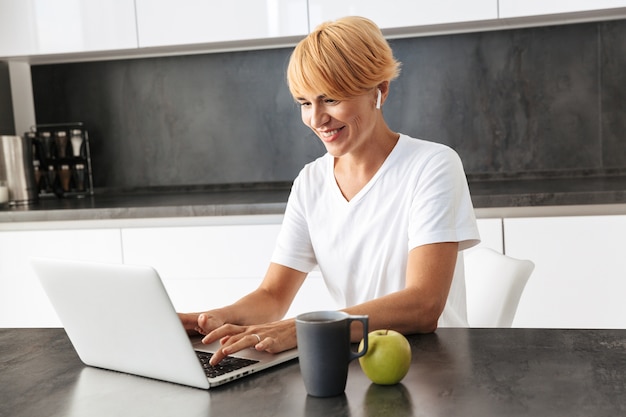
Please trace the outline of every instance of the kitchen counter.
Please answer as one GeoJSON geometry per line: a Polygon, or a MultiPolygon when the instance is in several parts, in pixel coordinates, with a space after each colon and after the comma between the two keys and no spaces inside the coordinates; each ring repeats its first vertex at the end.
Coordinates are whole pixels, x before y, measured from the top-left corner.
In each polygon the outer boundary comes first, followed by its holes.
{"type": "Polygon", "coordinates": [[[177,191],[169,189],[161,190],[116,191],[96,190],[94,195],[81,198],[59,198],[49,197],[41,198],[34,205],[0,209],[0,222],[11,221],[55,221],[78,220],[123,219],[240,215],[283,214],[291,187],[281,184],[271,186],[255,187],[208,187],[204,189],[191,188],[187,190],[177,191]]]}
{"type": "MultiPolygon", "coordinates": [[[[290,183],[261,184],[191,187],[184,190],[160,189],[149,189],[122,191],[110,190],[96,190],[93,196],[82,198],[42,198],[35,204],[29,206],[0,208],[0,222],[30,222],[117,219],[138,219],[270,214],[283,215],[290,188],[290,183]]],[[[586,214],[626,213],[626,175],[594,176],[576,178],[530,179],[489,179],[477,177],[469,179],[470,189],[478,217],[482,214],[492,216],[502,212],[513,212],[519,215],[528,215],[530,208],[550,207],[555,214],[567,212],[566,207],[575,206],[581,208],[577,212],[586,212],[585,208],[597,208],[586,214]]]]}
{"type": "Polygon", "coordinates": [[[351,361],[345,395],[327,398],[316,398],[306,395],[297,360],[208,391],[83,366],[62,329],[34,329],[0,329],[0,416],[24,417],[45,416],[52,417],[129,415],[134,416],[281,416],[462,416],[525,416],[612,417],[626,414],[626,330],[488,329],[441,328],[434,334],[408,336],[412,352],[412,367],[401,383],[393,386],[374,385],[366,378],[357,361],[351,361]]]}

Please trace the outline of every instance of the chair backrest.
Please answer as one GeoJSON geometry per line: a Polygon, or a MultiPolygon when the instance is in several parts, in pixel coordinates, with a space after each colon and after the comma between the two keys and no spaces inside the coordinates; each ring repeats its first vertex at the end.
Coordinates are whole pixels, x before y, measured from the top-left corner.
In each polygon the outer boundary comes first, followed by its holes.
{"type": "Polygon", "coordinates": [[[504,255],[492,249],[480,247],[465,251],[465,272],[468,318],[470,327],[511,327],[522,293],[535,266],[531,260],[522,260],[504,255]]]}

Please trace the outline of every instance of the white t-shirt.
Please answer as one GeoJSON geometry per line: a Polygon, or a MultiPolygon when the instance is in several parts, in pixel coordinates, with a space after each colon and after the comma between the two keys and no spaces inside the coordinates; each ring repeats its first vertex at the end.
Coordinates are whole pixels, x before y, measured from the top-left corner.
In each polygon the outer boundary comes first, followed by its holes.
{"type": "MultiPolygon", "coordinates": [[[[334,178],[334,158],[327,154],[306,165],[294,181],[272,262],[309,273],[317,264],[331,295],[340,306],[352,306],[405,288],[406,268],[409,251],[418,246],[431,243],[455,241],[460,243],[460,251],[479,242],[479,235],[466,179],[460,159],[454,150],[446,146],[401,135],[398,142],[379,170],[360,192],[349,201],[344,198],[334,178]]],[[[467,326],[467,318],[462,256],[460,255],[446,306],[439,322],[440,327],[467,326]]]]}

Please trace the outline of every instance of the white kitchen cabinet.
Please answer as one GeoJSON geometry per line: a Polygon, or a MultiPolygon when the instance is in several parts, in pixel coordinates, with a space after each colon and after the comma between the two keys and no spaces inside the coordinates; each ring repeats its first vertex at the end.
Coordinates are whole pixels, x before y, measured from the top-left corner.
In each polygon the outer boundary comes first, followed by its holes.
{"type": "Polygon", "coordinates": [[[0,57],[27,55],[36,53],[37,37],[36,23],[34,17],[33,5],[30,1],[18,0],[0,0],[0,57]]]}
{"type": "Polygon", "coordinates": [[[280,225],[276,224],[244,224],[235,225],[123,228],[122,232],[124,263],[148,264],[156,268],[165,280],[238,278],[243,277],[262,277],[266,271],[280,225]]]}
{"type": "MultiPolygon", "coordinates": [[[[266,272],[280,227],[279,223],[273,224],[243,224],[188,227],[162,227],[126,228],[122,230],[124,263],[150,265],[158,271],[177,311],[196,311],[214,308],[232,303],[258,286],[266,272]]],[[[318,271],[310,274],[288,313],[290,317],[302,311],[335,308],[318,271]]]]}
{"type": "Polygon", "coordinates": [[[0,0],[0,57],[4,57],[113,50],[137,48],[137,42],[134,0],[111,0],[107,1],[95,0],[0,0]]]}
{"type": "Polygon", "coordinates": [[[531,16],[548,15],[566,13],[595,11],[626,7],[626,0],[596,0],[592,1],[586,0],[554,0],[550,1],[540,0],[527,0],[523,1],[515,0],[499,0],[499,18],[511,18],[531,16]]]}
{"type": "Polygon", "coordinates": [[[478,0],[469,2],[464,0],[416,1],[412,0],[390,0],[382,3],[378,0],[349,0],[344,1],[328,0],[309,0],[309,17],[311,30],[324,21],[332,20],[349,15],[358,15],[366,17],[372,20],[382,29],[387,29],[418,26],[498,19],[498,0],[478,0]]]}
{"type": "Polygon", "coordinates": [[[121,242],[119,229],[84,229],[82,230],[56,230],[0,231],[0,327],[60,327],[61,323],[40,284],[29,262],[30,256],[36,256],[121,263],[121,242]]]}
{"type": "Polygon", "coordinates": [[[477,225],[479,230],[481,241],[476,247],[487,247],[495,250],[500,253],[504,253],[503,242],[502,218],[483,218],[481,219],[477,219],[477,225]]]}
{"type": "Polygon", "coordinates": [[[513,327],[575,328],[626,328],[626,259],[623,242],[626,235],[626,215],[607,215],[603,216],[588,216],[521,218],[504,219],[505,253],[515,257],[529,259],[535,262],[535,269],[529,280],[521,299],[513,327]]]}
{"type": "MultiPolygon", "coordinates": [[[[261,281],[268,266],[280,228],[280,218],[274,224],[236,224],[199,226],[123,228],[122,233],[124,263],[150,265],[158,271],[177,311],[199,311],[222,306],[233,302],[257,287],[261,281]]],[[[286,316],[293,316],[299,313],[314,310],[339,308],[329,295],[319,271],[314,269],[309,275],[286,316]]],[[[498,218],[477,220],[482,239],[481,246],[488,246],[502,253],[502,220],[498,218]]]]}
{"type": "Polygon", "coordinates": [[[299,36],[305,36],[308,30],[307,21],[307,0],[240,0],[218,1],[192,0],[179,1],[175,0],[136,0],[137,14],[137,26],[140,47],[147,47],[221,42],[299,36]]]}

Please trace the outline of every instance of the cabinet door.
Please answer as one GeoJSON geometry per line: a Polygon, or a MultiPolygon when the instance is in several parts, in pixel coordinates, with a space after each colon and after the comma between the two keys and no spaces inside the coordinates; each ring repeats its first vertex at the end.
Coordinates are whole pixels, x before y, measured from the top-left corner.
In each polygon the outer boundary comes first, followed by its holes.
{"type": "Polygon", "coordinates": [[[500,18],[507,18],[565,13],[590,11],[624,7],[626,7],[626,0],[596,0],[592,1],[584,0],[560,0],[556,1],[534,0],[527,0],[523,1],[515,0],[499,0],[499,8],[500,18]]]}
{"type": "Polygon", "coordinates": [[[263,276],[267,268],[279,230],[280,224],[252,224],[248,225],[232,225],[130,228],[122,229],[124,263],[146,264],[155,267],[163,279],[168,280],[239,278],[259,278],[263,276]]]}
{"type": "Polygon", "coordinates": [[[168,0],[136,0],[139,46],[144,47],[206,43],[297,36],[304,36],[307,32],[307,0],[239,0],[217,1],[193,0],[180,1],[168,0]]]}
{"type": "Polygon", "coordinates": [[[319,23],[349,15],[359,15],[371,19],[382,29],[464,22],[491,19],[496,19],[498,15],[498,7],[497,0],[478,0],[469,2],[462,0],[419,1],[411,0],[389,0],[383,3],[378,0],[348,0],[344,1],[326,0],[309,0],[310,28],[314,29],[319,23]]]}
{"type": "Polygon", "coordinates": [[[502,227],[502,218],[486,218],[484,219],[477,219],[477,225],[479,230],[481,242],[477,247],[487,247],[495,250],[501,253],[504,253],[502,227]]]}
{"type": "MultiPolygon", "coordinates": [[[[259,285],[267,270],[281,224],[242,224],[212,226],[182,227],[132,228],[122,230],[125,263],[149,265],[155,268],[159,273],[175,308],[179,311],[198,311],[219,307],[233,302],[255,289],[259,285]]],[[[326,309],[333,305],[319,273],[311,273],[293,304],[289,314],[313,308],[326,309]]]]}
{"type": "Polygon", "coordinates": [[[92,230],[57,230],[35,231],[0,231],[0,327],[61,327],[60,322],[29,263],[30,256],[36,256],[121,263],[121,245],[119,229],[96,229],[92,230]]]}
{"type": "Polygon", "coordinates": [[[34,17],[34,6],[32,2],[20,0],[0,0],[0,57],[6,57],[26,55],[36,54],[37,36],[34,17]]]}
{"type": "Polygon", "coordinates": [[[130,228],[122,230],[124,262],[128,264],[139,264],[152,266],[157,270],[177,311],[196,311],[219,307],[233,302],[258,286],[267,268],[280,225],[276,224],[252,225],[233,225],[130,228]]]}
{"type": "MultiPolygon", "coordinates": [[[[169,296],[176,310],[180,312],[198,312],[221,307],[233,303],[243,296],[257,288],[261,281],[261,277],[230,277],[226,278],[198,279],[185,279],[163,280],[169,296]]],[[[330,296],[319,271],[312,271],[297,294],[285,317],[294,317],[298,314],[311,311],[324,310],[335,310],[339,308],[330,296]]]]}
{"type": "Polygon", "coordinates": [[[136,48],[137,42],[134,0],[111,0],[107,1],[95,0],[34,0],[30,1],[18,0],[0,0],[0,56],[13,56],[93,51],[136,48]]]}
{"type": "Polygon", "coordinates": [[[521,299],[513,325],[519,327],[580,328],[626,328],[626,304],[623,299],[626,292],[626,260],[623,241],[626,234],[626,216],[583,216],[577,217],[531,218],[504,219],[505,248],[508,255],[529,259],[535,262],[535,269],[529,280],[521,299]]]}

